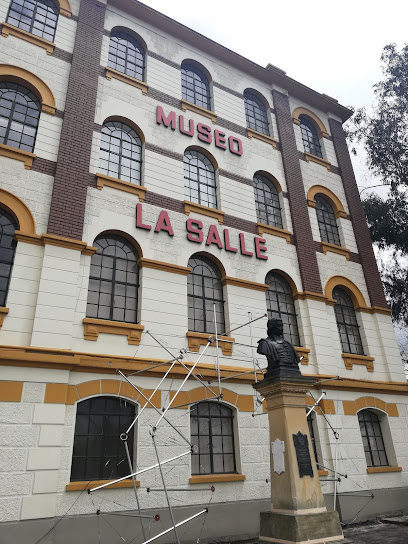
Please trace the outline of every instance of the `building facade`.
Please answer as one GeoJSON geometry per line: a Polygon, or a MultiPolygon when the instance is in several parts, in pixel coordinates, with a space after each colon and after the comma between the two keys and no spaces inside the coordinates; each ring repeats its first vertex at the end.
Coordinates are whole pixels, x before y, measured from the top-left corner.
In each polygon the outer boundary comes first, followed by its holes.
{"type": "Polygon", "coordinates": [[[3,523],[1,542],[35,542],[48,532],[52,543],[66,533],[81,542],[114,537],[142,542],[170,526],[167,505],[159,470],[153,469],[136,476],[141,510],[152,515],[161,513],[162,521],[146,521],[144,536],[138,518],[113,515],[137,510],[133,482],[130,478],[88,494],[86,490],[129,474],[129,464],[119,435],[126,432],[131,466],[136,472],[157,462],[150,430],[157,425],[157,455],[165,461],[186,452],[186,438],[197,447],[163,469],[177,522],[211,504],[208,514],[187,525],[183,540],[257,534],[259,511],[268,508],[270,457],[268,421],[251,384],[261,377],[267,361],[256,355],[256,341],[266,335],[266,315],[283,319],[285,337],[297,347],[303,374],[316,377],[317,384],[305,401],[305,408],[326,393],[308,419],[315,467],[330,509],[335,503],[344,521],[360,520],[378,513],[403,510],[408,498],[407,383],[371,245],[342,126],[352,113],[329,96],[311,90],[270,64],[265,69],[136,1],[0,0],[0,207],[1,227],[0,252],[0,519],[3,523]],[[194,372],[184,381],[199,356],[194,372]]]}

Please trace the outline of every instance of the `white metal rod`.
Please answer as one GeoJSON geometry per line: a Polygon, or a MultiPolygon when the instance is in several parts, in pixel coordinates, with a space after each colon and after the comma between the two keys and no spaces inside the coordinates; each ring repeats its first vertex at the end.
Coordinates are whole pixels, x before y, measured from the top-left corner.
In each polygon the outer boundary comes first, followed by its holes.
{"type": "Polygon", "coordinates": [[[216,340],[216,360],[217,374],[218,384],[219,396],[223,395],[222,394],[222,390],[220,380],[220,372],[219,353],[218,334],[217,327],[216,310],[216,306],[214,302],[213,306],[214,314],[215,338],[216,340]]]}
{"type": "Polygon", "coordinates": [[[334,474],[334,512],[336,509],[336,505],[337,485],[337,438],[334,445],[335,449],[335,455],[334,474]]]}
{"type": "MultiPolygon", "coordinates": [[[[226,335],[226,336],[239,329],[249,324],[249,322],[247,322],[228,331],[223,334],[226,335]]],[[[250,322],[254,322],[266,317],[267,317],[267,314],[263,314],[263,315],[257,318],[252,319],[250,322]]]]}
{"type": "Polygon", "coordinates": [[[128,376],[134,376],[143,372],[146,372],[158,367],[163,366],[172,362],[177,358],[174,358],[169,361],[164,361],[162,362],[146,368],[144,368],[138,371],[128,374],[128,376]]]}
{"type": "MultiPolygon", "coordinates": [[[[151,466],[137,471],[128,475],[112,481],[94,488],[90,489],[89,492],[91,492],[107,487],[116,483],[148,471],[155,468],[159,467],[158,463],[151,466]]],[[[161,462],[162,465],[170,462],[180,458],[187,455],[191,455],[191,449],[189,451],[161,462]]]]}
{"type": "MultiPolygon", "coordinates": [[[[136,500],[138,511],[139,517],[141,517],[141,511],[140,504],[137,491],[135,476],[133,474],[132,478],[132,481],[136,500]]],[[[132,471],[132,466],[129,449],[128,447],[127,440],[125,440],[124,443],[127,458],[129,467],[129,470],[132,471]]],[[[142,519],[140,519],[141,526],[144,540],[146,537],[142,519]]]]}
{"type": "MultiPolygon", "coordinates": [[[[201,385],[207,389],[212,395],[217,396],[199,377],[193,373],[192,376],[194,378],[198,381],[199,381],[201,385]]],[[[189,368],[181,361],[177,361],[188,371],[189,371],[189,368]]]]}
{"type": "Polygon", "coordinates": [[[126,431],[126,434],[128,434],[135,424],[140,416],[155,394],[160,386],[174,366],[176,362],[177,361],[174,361],[164,375],[150,396],[149,399],[141,409],[129,427],[126,431]]]}
{"type": "MultiPolygon", "coordinates": [[[[132,383],[130,381],[120,370],[116,371],[142,396],[151,406],[155,411],[161,415],[160,419],[165,416],[161,412],[136,386],[132,383]]],[[[164,418],[167,423],[185,440],[190,447],[192,446],[191,442],[180,432],[178,428],[173,425],[167,418],[164,418]]]]}
{"type": "Polygon", "coordinates": [[[306,417],[308,417],[311,412],[315,410],[313,409],[316,407],[318,407],[320,401],[326,394],[326,392],[323,392],[323,393],[310,409],[307,413],[306,417]]]}
{"type": "Polygon", "coordinates": [[[175,358],[174,354],[171,353],[167,347],[162,344],[159,340],[148,331],[145,332],[150,336],[166,351],[171,357],[175,358]]]}
{"type": "MultiPolygon", "coordinates": [[[[208,509],[205,509],[190,517],[176,524],[175,527],[178,527],[190,521],[203,514],[208,512],[208,509]]],[[[173,530],[173,527],[172,527],[168,529],[159,534],[144,542],[141,544],[148,544],[150,543],[173,530]]]]}
{"type": "Polygon", "coordinates": [[[197,359],[197,360],[193,365],[177,391],[169,403],[167,407],[161,415],[155,426],[155,430],[157,427],[160,422],[164,417],[171,405],[174,401],[186,382],[198,363],[208,347],[211,343],[211,341],[209,341],[204,348],[202,352],[197,359]]]}
{"type": "Polygon", "coordinates": [[[159,467],[159,469],[162,481],[168,507],[173,526],[174,531],[176,538],[178,544],[180,544],[180,542],[177,530],[173,513],[169,497],[166,486],[165,480],[160,461],[158,453],[158,451],[155,439],[155,435],[153,432],[152,437],[152,439],[159,467]]]}
{"type": "MultiPolygon", "coordinates": [[[[167,488],[167,491],[181,492],[192,491],[199,491],[203,492],[204,491],[211,491],[211,488],[167,488]]],[[[151,488],[150,487],[146,488],[147,493],[148,492],[161,492],[165,491],[164,488],[151,488]]]]}

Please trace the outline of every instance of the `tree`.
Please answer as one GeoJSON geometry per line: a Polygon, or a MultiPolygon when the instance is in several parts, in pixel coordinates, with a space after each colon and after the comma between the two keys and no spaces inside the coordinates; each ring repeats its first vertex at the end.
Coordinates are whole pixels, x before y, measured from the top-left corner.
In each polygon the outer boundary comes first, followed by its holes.
{"type": "Polygon", "coordinates": [[[380,270],[386,295],[391,307],[394,320],[408,326],[408,43],[399,52],[395,44],[386,45],[381,56],[383,79],[374,86],[375,101],[371,113],[364,108],[357,109],[347,127],[347,135],[353,146],[351,151],[356,154],[356,144],[362,145],[367,154],[367,165],[372,174],[384,184],[389,186],[388,198],[384,199],[373,193],[368,195],[363,202],[371,237],[380,250],[387,250],[387,258],[380,261],[380,270]]]}

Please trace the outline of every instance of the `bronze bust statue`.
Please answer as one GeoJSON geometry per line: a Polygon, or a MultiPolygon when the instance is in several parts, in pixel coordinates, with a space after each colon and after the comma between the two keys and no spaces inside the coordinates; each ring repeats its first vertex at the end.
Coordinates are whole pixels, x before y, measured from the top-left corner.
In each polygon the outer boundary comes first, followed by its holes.
{"type": "Polygon", "coordinates": [[[300,361],[298,354],[292,344],[283,338],[283,324],[281,319],[272,318],[267,321],[267,329],[268,337],[258,341],[257,353],[267,356],[268,365],[265,376],[266,379],[277,378],[293,377],[301,375],[298,365],[300,361]]]}

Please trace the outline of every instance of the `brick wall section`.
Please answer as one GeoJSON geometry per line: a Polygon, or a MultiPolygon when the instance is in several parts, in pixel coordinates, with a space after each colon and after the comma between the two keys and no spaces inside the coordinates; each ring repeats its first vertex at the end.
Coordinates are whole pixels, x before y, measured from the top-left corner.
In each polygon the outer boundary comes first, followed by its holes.
{"type": "Polygon", "coordinates": [[[81,0],[76,36],[68,85],[57,165],[54,183],[48,228],[49,233],[82,240],[87,187],[93,181],[89,171],[97,92],[101,50],[106,6],[94,0],[81,0]]]}
{"type": "Polygon", "coordinates": [[[56,168],[57,164],[55,162],[36,156],[33,161],[32,165],[31,170],[34,171],[53,176],[55,176],[56,168]]]}
{"type": "Polygon", "coordinates": [[[282,151],[282,159],[287,183],[289,203],[291,212],[293,231],[295,239],[300,272],[304,291],[310,291],[322,294],[322,289],[316,254],[313,239],[304,187],[299,160],[288,97],[274,89],[273,93],[277,125],[282,151]]]}
{"type": "Polygon", "coordinates": [[[387,307],[383,289],[375,258],[371,240],[359,194],[357,185],[348,149],[345,136],[341,123],[333,119],[329,119],[330,128],[339,167],[341,172],[343,184],[351,218],[359,254],[372,306],[387,307]]]}

